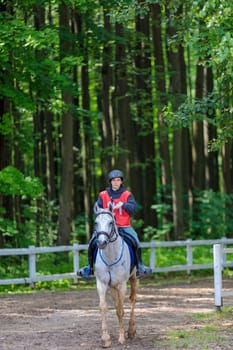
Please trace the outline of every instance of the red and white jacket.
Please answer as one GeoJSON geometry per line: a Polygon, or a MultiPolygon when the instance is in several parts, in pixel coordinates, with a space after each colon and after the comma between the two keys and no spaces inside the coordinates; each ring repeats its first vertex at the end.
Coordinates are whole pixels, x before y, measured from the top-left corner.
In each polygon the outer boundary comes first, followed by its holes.
{"type": "MultiPolygon", "coordinates": [[[[130,195],[132,193],[126,190],[123,192],[121,194],[119,198],[115,199],[110,198],[109,194],[108,194],[107,190],[103,190],[105,191],[100,192],[99,196],[102,200],[103,206],[103,208],[108,208],[109,204],[109,203],[113,203],[115,205],[120,202],[126,203],[130,195]]],[[[114,210],[115,220],[116,218],[116,223],[118,227],[127,227],[131,226],[130,220],[130,216],[128,212],[124,209],[124,204],[123,206],[119,208],[114,210]]]]}

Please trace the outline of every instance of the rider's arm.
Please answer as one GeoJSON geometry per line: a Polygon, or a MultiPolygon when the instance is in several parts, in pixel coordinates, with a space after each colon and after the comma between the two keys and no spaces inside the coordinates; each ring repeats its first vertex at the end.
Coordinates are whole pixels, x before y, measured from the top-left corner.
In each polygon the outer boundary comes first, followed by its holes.
{"type": "Polygon", "coordinates": [[[131,195],[133,194],[129,195],[127,202],[124,202],[122,206],[122,208],[126,210],[129,215],[130,213],[130,215],[134,213],[136,209],[136,202],[133,195],[131,195]]]}

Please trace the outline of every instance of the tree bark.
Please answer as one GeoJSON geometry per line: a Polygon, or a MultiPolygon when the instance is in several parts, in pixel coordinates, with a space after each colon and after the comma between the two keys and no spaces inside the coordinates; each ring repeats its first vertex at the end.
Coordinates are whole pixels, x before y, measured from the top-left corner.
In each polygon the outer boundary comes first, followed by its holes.
{"type": "MultiPolygon", "coordinates": [[[[150,29],[149,21],[150,17],[150,13],[143,15],[137,14],[135,18],[136,38],[135,51],[136,49],[135,60],[135,81],[136,91],[134,92],[137,103],[136,104],[136,128],[139,142],[136,145],[136,152],[137,156],[135,164],[138,169],[138,179],[137,190],[139,202],[142,208],[140,215],[143,219],[144,223],[144,227],[151,226],[155,226],[157,223],[157,218],[155,210],[151,209],[151,205],[155,204],[156,183],[155,162],[155,145],[154,122],[152,103],[152,87],[150,78],[152,73],[151,62],[150,29]]],[[[132,172],[135,172],[135,168],[132,168],[132,172]]]]}
{"type": "MultiPolygon", "coordinates": [[[[165,214],[163,219],[163,223],[173,223],[172,202],[172,180],[170,155],[169,151],[168,128],[165,124],[162,111],[163,106],[167,104],[166,82],[165,75],[165,66],[163,52],[163,43],[162,30],[161,26],[162,18],[161,8],[160,4],[151,5],[152,28],[153,46],[154,50],[155,66],[156,89],[158,114],[158,123],[159,153],[161,161],[161,172],[160,179],[162,186],[162,202],[169,206],[171,208],[165,214]]],[[[165,235],[168,240],[170,239],[170,231],[165,235]]]]}
{"type": "MultiPolygon", "coordinates": [[[[215,151],[210,151],[212,152],[207,152],[207,159],[208,173],[207,186],[214,191],[217,192],[219,191],[219,163],[218,165],[219,152],[215,151]]],[[[206,89],[207,95],[212,93],[214,88],[213,77],[213,72],[211,67],[207,67],[206,70],[206,89]]],[[[208,143],[217,138],[217,130],[216,126],[210,123],[209,122],[207,126],[208,134],[208,138],[206,144],[207,151],[209,146],[208,143]]],[[[215,119],[216,115],[215,111],[211,108],[210,113],[208,110],[207,113],[207,117],[213,120],[215,119]]]]}
{"type": "MultiPolygon", "coordinates": [[[[205,163],[204,146],[204,140],[203,121],[195,121],[193,124],[193,189],[199,191],[203,190],[205,187],[205,167],[206,161],[205,163]]],[[[204,71],[203,66],[197,64],[196,81],[196,96],[199,100],[203,98],[204,78],[204,71]]]]}
{"type": "MultiPolygon", "coordinates": [[[[102,80],[101,101],[101,110],[103,116],[101,126],[102,144],[102,153],[101,160],[103,172],[106,175],[113,166],[112,157],[113,148],[115,136],[114,138],[114,124],[112,107],[110,95],[110,89],[112,81],[112,74],[111,63],[113,60],[112,54],[113,55],[111,46],[106,38],[104,41],[103,50],[101,76],[102,80]]],[[[112,32],[112,27],[110,21],[108,10],[104,9],[104,28],[106,32],[109,36],[112,32]]]]}
{"type": "Polygon", "coordinates": [[[227,194],[232,194],[233,190],[233,144],[232,142],[228,142],[227,144],[226,142],[222,148],[222,164],[223,182],[224,192],[227,194]]]}
{"type": "MultiPolygon", "coordinates": [[[[172,149],[173,163],[173,210],[174,230],[173,239],[179,239],[183,238],[185,225],[184,214],[184,194],[185,174],[188,170],[184,167],[186,163],[183,160],[183,147],[187,148],[189,145],[182,143],[188,139],[186,137],[183,141],[183,130],[178,130],[173,133],[173,145],[172,149]]],[[[181,44],[178,44],[174,50],[172,47],[168,49],[168,60],[170,75],[171,103],[172,102],[174,112],[183,101],[186,90],[186,79],[185,70],[184,53],[181,44]]],[[[175,26],[170,23],[167,29],[168,38],[176,35],[177,31],[175,26]]],[[[177,14],[182,14],[182,7],[177,8],[177,14]]]]}
{"type": "MultiPolygon", "coordinates": [[[[65,106],[62,117],[62,130],[61,145],[62,149],[61,170],[61,175],[60,196],[59,203],[58,226],[58,236],[57,243],[60,245],[66,245],[70,243],[70,239],[72,216],[72,205],[73,171],[73,116],[72,112],[68,107],[73,104],[73,97],[71,92],[68,87],[63,89],[62,96],[65,106]]],[[[61,34],[60,39],[60,49],[61,59],[71,51],[72,47],[69,41],[66,41],[65,36],[61,35],[65,33],[70,33],[70,13],[68,7],[63,0],[59,6],[59,17],[61,34]]],[[[72,82],[72,72],[69,72],[69,76],[72,82]]],[[[61,73],[63,73],[64,69],[63,65],[61,65],[61,73]]]]}

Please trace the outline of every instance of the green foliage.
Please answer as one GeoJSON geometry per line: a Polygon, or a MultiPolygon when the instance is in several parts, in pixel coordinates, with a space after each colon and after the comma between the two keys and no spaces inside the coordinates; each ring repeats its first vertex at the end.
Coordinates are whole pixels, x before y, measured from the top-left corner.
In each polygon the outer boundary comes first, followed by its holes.
{"type": "MultiPolygon", "coordinates": [[[[232,237],[233,217],[232,207],[233,203],[233,194],[227,194],[211,191],[202,191],[198,193],[196,197],[195,202],[194,210],[198,210],[198,221],[193,221],[192,226],[195,232],[199,231],[199,238],[206,239],[214,239],[226,236],[232,237]]],[[[196,233],[194,238],[197,238],[196,233]]]]}
{"type": "MultiPolygon", "coordinates": [[[[0,231],[4,233],[2,233],[4,237],[11,237],[16,239],[21,235],[16,227],[16,226],[15,222],[11,220],[6,218],[0,217],[0,231]]],[[[0,208],[1,215],[2,214],[6,211],[2,208],[0,208]]]]}
{"type": "MultiPolygon", "coordinates": [[[[0,171],[0,192],[1,196],[12,196],[13,202],[17,197],[21,197],[21,206],[20,215],[18,212],[18,220],[9,219],[6,214],[5,208],[0,208],[0,212],[2,215],[0,218],[0,229],[2,236],[6,238],[5,247],[24,247],[36,243],[36,235],[38,235],[39,227],[41,227],[41,231],[45,234],[45,227],[46,221],[45,217],[40,224],[39,217],[35,203],[36,199],[40,198],[42,201],[42,195],[44,188],[40,180],[36,177],[26,176],[13,166],[9,166],[0,171]]],[[[45,242],[42,235],[41,236],[41,243],[45,242]]],[[[49,225],[52,227],[50,221],[49,225]]],[[[48,242],[48,237],[46,241],[48,242]]]]}
{"type": "Polygon", "coordinates": [[[13,124],[12,126],[12,121],[9,114],[4,114],[2,117],[0,125],[0,134],[6,136],[8,136],[12,134],[12,130],[13,124]]]}
{"type": "Polygon", "coordinates": [[[73,225],[73,229],[71,233],[71,243],[73,243],[77,242],[81,244],[85,244],[87,240],[86,225],[88,218],[85,217],[80,215],[75,218],[73,225]]]}
{"type": "MultiPolygon", "coordinates": [[[[233,228],[233,214],[232,210],[233,202],[233,194],[226,194],[222,192],[215,192],[212,190],[206,190],[204,191],[195,192],[194,206],[193,207],[196,215],[192,217],[188,217],[187,219],[191,228],[190,232],[184,234],[184,238],[203,239],[215,239],[223,237],[232,237],[233,233],[232,226],[233,228]]],[[[174,223],[164,221],[164,215],[169,211],[170,206],[164,203],[159,203],[159,202],[151,207],[156,210],[158,222],[157,227],[149,226],[143,229],[144,234],[143,235],[144,241],[154,240],[152,239],[160,240],[164,240],[166,236],[172,229],[174,223]]],[[[184,211],[184,217],[187,215],[184,211]]]]}
{"type": "Polygon", "coordinates": [[[219,101],[219,96],[215,93],[211,93],[206,97],[202,99],[187,99],[184,103],[180,104],[177,110],[173,111],[169,106],[165,106],[163,110],[164,119],[167,123],[172,129],[176,129],[184,127],[190,127],[194,121],[200,121],[207,120],[211,124],[216,124],[216,120],[211,118],[211,117],[215,115],[216,111],[223,108],[223,101],[219,101]]]}
{"type": "Polygon", "coordinates": [[[164,217],[171,209],[170,205],[169,205],[165,203],[159,203],[151,206],[152,209],[156,210],[157,218],[158,222],[157,227],[147,227],[144,229],[145,235],[146,233],[147,240],[155,239],[160,240],[164,240],[166,236],[171,230],[173,226],[173,223],[165,222],[164,221],[164,217]]]}
{"type": "Polygon", "coordinates": [[[37,271],[39,275],[42,274],[47,274],[45,275],[62,273],[71,272],[73,268],[73,255],[71,252],[67,253],[62,252],[60,253],[59,253],[37,254],[36,259],[37,271]]]}
{"type": "Polygon", "coordinates": [[[39,179],[35,177],[25,176],[17,169],[12,166],[8,166],[0,171],[0,193],[3,195],[17,195],[24,196],[32,198],[38,197],[42,193],[44,188],[39,179]]]}
{"type": "MultiPolygon", "coordinates": [[[[44,6],[45,12],[49,13],[51,5],[51,22],[46,18],[45,25],[39,29],[35,27],[34,19],[35,1],[14,3],[14,15],[1,11],[0,16],[0,66],[0,98],[9,98],[10,112],[1,117],[0,134],[9,139],[9,144],[19,148],[24,157],[25,167],[33,169],[33,137],[40,141],[43,150],[43,135],[34,134],[33,123],[34,113],[41,113],[46,117],[50,113],[57,118],[56,122],[53,153],[58,157],[53,167],[60,168],[60,117],[67,109],[72,110],[83,139],[87,137],[90,143],[95,143],[94,156],[90,161],[95,173],[100,172],[100,158],[110,157],[112,164],[116,159],[135,151],[122,146],[121,141],[99,147],[102,143],[100,130],[102,110],[98,110],[102,105],[105,91],[101,90],[105,72],[102,62],[103,45],[111,51],[116,52],[116,42],[126,46],[126,79],[131,89],[126,93],[130,95],[133,118],[137,123],[138,129],[134,142],[138,143],[137,135],[144,136],[152,132],[157,133],[157,114],[153,116],[143,112],[148,103],[155,101],[160,93],[153,84],[153,74],[150,76],[154,90],[149,93],[145,90],[136,91],[135,76],[145,79],[145,71],[135,71],[135,59],[139,58],[136,45],[136,33],[144,40],[143,35],[135,30],[135,14],[142,18],[150,13],[151,4],[160,4],[162,12],[162,24],[165,65],[167,66],[166,45],[176,53],[178,45],[182,45],[186,53],[190,49],[191,61],[187,66],[187,80],[194,80],[194,68],[198,62],[205,68],[211,67],[214,75],[214,92],[203,99],[194,99],[192,90],[189,96],[182,96],[176,110],[172,109],[173,102],[178,96],[165,95],[169,102],[164,106],[163,117],[171,129],[192,126],[193,121],[204,120],[217,126],[217,138],[210,143],[211,149],[218,149],[227,141],[231,141],[233,137],[232,99],[233,63],[232,10],[228,0],[188,1],[143,1],[119,0],[94,2],[90,0],[66,0],[65,4],[72,7],[72,15],[77,8],[82,20],[83,32],[75,33],[60,31],[58,20],[58,2],[35,4],[44,6]],[[90,105],[88,109],[83,108],[83,104],[88,96],[87,91],[82,91],[84,73],[80,70],[86,65],[88,72],[88,84],[87,89],[90,93],[90,105]],[[74,104],[64,105],[61,92],[64,88],[68,89],[76,100],[74,104]],[[61,56],[60,37],[61,33],[73,49],[61,56]],[[110,19],[111,25],[110,33],[105,31],[103,20],[103,9],[110,19]],[[121,23],[125,37],[120,35],[116,38],[114,24],[121,23]],[[171,37],[167,30],[170,26],[178,31],[171,37]],[[143,111],[138,116],[137,110],[143,111]]],[[[22,213],[15,212],[16,216],[22,215],[20,224],[5,218],[0,218],[0,228],[4,236],[12,237],[18,245],[33,243],[37,240],[41,244],[54,243],[56,235],[57,201],[49,202],[40,196],[43,191],[43,186],[37,178],[25,176],[13,167],[7,167],[0,172],[0,193],[4,196],[18,196],[31,202],[21,204],[22,213]],[[40,205],[30,200],[40,198],[40,205]]],[[[196,202],[199,212],[198,218],[189,225],[204,238],[214,238],[226,235],[232,235],[233,220],[231,211],[232,205],[232,197],[207,192],[198,194],[196,202]]],[[[162,239],[174,224],[163,221],[169,209],[161,198],[153,207],[158,217],[158,227],[145,227],[144,232],[144,239],[162,239]]],[[[82,243],[86,242],[85,221],[85,213],[74,220],[71,241],[78,241],[82,243]]],[[[114,95],[117,91],[113,74],[109,95],[114,118],[114,95]]],[[[147,50],[145,45],[143,55],[152,62],[152,70],[154,61],[153,51],[147,50]]],[[[117,67],[114,56],[109,52],[109,64],[113,73],[117,67]]],[[[169,76],[170,72],[166,72],[165,86],[169,89],[169,76]]],[[[80,143],[77,153],[83,155],[85,147],[80,143]]],[[[53,181],[60,185],[60,169],[53,181]]],[[[143,221],[137,221],[134,228],[143,227],[143,221]]],[[[41,154],[41,162],[45,162],[45,154],[41,154]]],[[[158,173],[160,168],[156,165],[154,171],[158,173]]],[[[113,134],[117,135],[121,125],[118,130],[113,130],[113,134]]],[[[147,158],[141,166],[146,166],[147,158]]],[[[159,109],[157,103],[153,110],[159,109]]],[[[12,146],[12,159],[14,151],[12,146]]]]}
{"type": "Polygon", "coordinates": [[[173,248],[165,247],[167,248],[160,247],[156,249],[156,266],[161,267],[176,265],[182,265],[186,264],[186,248],[184,247],[177,247],[173,248]]]}

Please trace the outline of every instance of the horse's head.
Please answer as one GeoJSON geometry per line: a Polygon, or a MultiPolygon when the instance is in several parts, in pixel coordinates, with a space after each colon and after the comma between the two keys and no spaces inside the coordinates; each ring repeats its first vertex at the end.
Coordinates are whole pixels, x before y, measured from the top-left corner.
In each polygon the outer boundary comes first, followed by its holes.
{"type": "Polygon", "coordinates": [[[116,228],[115,219],[112,211],[111,208],[107,209],[103,209],[98,207],[99,206],[95,206],[95,212],[96,216],[95,223],[95,229],[97,240],[97,245],[99,249],[105,249],[109,242],[115,241],[116,237],[116,233],[117,235],[116,228]]]}

